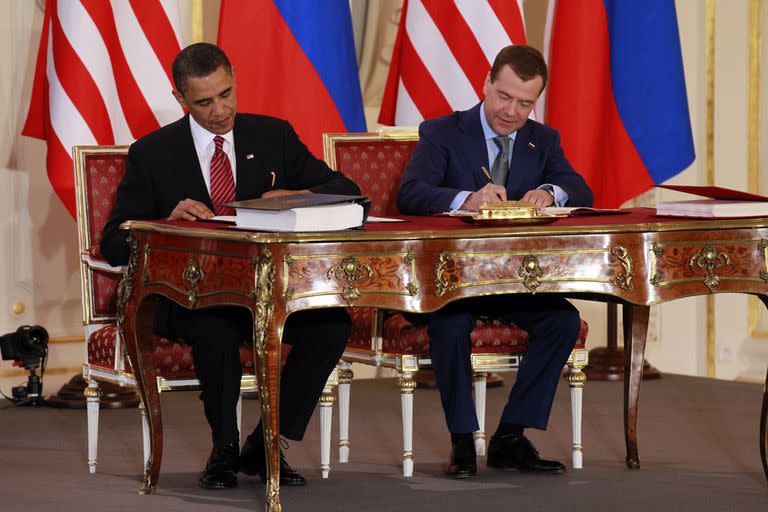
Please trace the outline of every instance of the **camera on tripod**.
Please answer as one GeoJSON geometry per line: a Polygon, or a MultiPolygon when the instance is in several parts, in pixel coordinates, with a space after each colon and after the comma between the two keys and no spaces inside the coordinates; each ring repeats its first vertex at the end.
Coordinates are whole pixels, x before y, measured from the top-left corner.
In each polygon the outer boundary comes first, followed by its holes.
{"type": "Polygon", "coordinates": [[[42,405],[42,383],[41,378],[44,371],[47,358],[49,336],[47,330],[40,326],[20,326],[15,332],[0,336],[0,354],[3,360],[12,360],[14,365],[29,370],[30,375],[26,386],[20,386],[12,388],[12,399],[19,405],[25,404],[42,405]],[[42,365],[41,376],[36,375],[35,370],[42,365]]]}

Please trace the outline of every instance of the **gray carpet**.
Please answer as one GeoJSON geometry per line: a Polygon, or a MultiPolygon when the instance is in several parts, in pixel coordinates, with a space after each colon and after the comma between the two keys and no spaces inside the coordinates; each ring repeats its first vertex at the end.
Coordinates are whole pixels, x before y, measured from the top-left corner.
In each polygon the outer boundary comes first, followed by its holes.
{"type": "MultiPolygon", "coordinates": [[[[625,467],[622,419],[622,387],[620,383],[588,382],[584,394],[584,470],[570,469],[570,414],[568,386],[560,384],[548,432],[532,432],[530,436],[543,456],[567,461],[568,473],[558,476],[539,476],[487,469],[481,462],[478,478],[468,481],[451,481],[440,476],[450,448],[436,390],[417,390],[415,397],[415,475],[407,480],[400,475],[401,438],[398,393],[393,379],[360,381],[353,384],[351,424],[351,463],[333,463],[338,451],[333,447],[331,479],[323,480],[319,476],[318,420],[314,417],[303,443],[292,443],[286,455],[293,466],[304,471],[310,481],[305,488],[283,488],[281,495],[284,511],[441,511],[508,510],[673,511],[765,511],[768,506],[768,489],[759,459],[758,432],[762,385],[667,375],[661,380],[645,382],[641,390],[638,435],[642,469],[632,472],[625,467]]],[[[137,496],[141,464],[140,429],[136,410],[102,411],[98,473],[89,476],[86,464],[86,419],[84,411],[41,408],[9,408],[0,410],[0,511],[42,511],[210,511],[263,510],[264,485],[258,479],[242,477],[238,489],[214,492],[198,489],[195,482],[211,447],[196,392],[181,392],[162,395],[166,432],[163,464],[157,495],[137,496]]],[[[506,387],[489,390],[488,424],[493,429],[511,382],[506,387]]],[[[258,401],[245,401],[243,426],[250,432],[258,418],[258,401]]]]}

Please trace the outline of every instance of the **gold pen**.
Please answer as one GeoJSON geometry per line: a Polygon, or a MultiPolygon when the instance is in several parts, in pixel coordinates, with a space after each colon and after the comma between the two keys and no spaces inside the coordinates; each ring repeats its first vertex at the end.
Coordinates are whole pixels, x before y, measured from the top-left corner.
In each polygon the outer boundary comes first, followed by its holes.
{"type": "Polygon", "coordinates": [[[481,166],[481,170],[486,177],[489,183],[493,183],[492,177],[491,176],[489,172],[486,168],[485,166],[481,166]]]}

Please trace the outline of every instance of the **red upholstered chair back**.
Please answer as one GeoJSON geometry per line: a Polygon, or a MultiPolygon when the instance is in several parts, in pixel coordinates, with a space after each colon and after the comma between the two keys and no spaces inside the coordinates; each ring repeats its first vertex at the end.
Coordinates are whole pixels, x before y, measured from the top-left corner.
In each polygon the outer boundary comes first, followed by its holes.
{"type": "Polygon", "coordinates": [[[375,133],[324,134],[325,160],[330,167],[345,174],[360,186],[363,194],[368,196],[372,201],[370,214],[374,216],[387,216],[399,214],[396,205],[396,197],[401,175],[418,142],[418,133],[410,131],[383,131],[375,133]]]}
{"type": "Polygon", "coordinates": [[[77,206],[79,245],[82,266],[83,320],[85,324],[115,322],[116,292],[121,276],[108,266],[101,256],[99,248],[102,232],[113,206],[118,185],[124,174],[127,157],[128,146],[82,146],[74,148],[76,175],[77,206]]]}

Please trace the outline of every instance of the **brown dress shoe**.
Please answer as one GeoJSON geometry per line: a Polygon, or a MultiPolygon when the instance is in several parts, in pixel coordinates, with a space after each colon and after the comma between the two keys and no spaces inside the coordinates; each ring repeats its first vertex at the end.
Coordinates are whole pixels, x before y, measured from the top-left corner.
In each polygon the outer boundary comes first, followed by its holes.
{"type": "Polygon", "coordinates": [[[449,464],[445,474],[449,477],[456,479],[462,479],[474,477],[477,473],[476,456],[474,441],[470,435],[468,438],[460,438],[455,441],[452,440],[449,464]]]}
{"type": "MultiPolygon", "coordinates": [[[[263,439],[260,434],[252,434],[247,437],[240,454],[240,471],[248,475],[257,475],[266,483],[267,477],[266,460],[263,439]]],[[[304,476],[291,468],[285,459],[283,452],[281,447],[280,452],[280,466],[279,477],[281,486],[302,486],[306,485],[306,480],[304,476]]]]}
{"type": "Polygon", "coordinates": [[[515,468],[522,472],[531,472],[553,474],[565,473],[565,466],[559,461],[541,459],[539,454],[530,441],[523,435],[513,435],[499,436],[493,435],[488,446],[487,465],[494,468],[515,468]]]}

